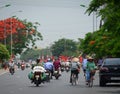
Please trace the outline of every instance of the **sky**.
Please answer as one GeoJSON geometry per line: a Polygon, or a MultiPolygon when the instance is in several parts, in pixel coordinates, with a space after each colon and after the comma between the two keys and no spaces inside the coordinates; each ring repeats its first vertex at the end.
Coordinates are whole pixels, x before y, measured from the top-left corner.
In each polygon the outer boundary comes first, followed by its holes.
{"type": "Polygon", "coordinates": [[[43,48],[48,47],[54,43],[56,41],[57,41],[62,38],[71,39],[75,40],[76,42],[78,39],[79,38],[84,38],[86,33],[91,32],[93,32],[93,16],[88,16],[88,14],[85,14],[86,8],[79,6],[82,4],[86,6],[87,7],[89,3],[92,0],[0,0],[0,7],[7,4],[11,4],[11,6],[4,8],[0,8],[0,20],[2,20],[12,16],[16,16],[20,19],[27,19],[27,21],[35,22],[39,22],[40,24],[39,28],[38,26],[38,31],[42,34],[43,38],[43,41],[38,41],[36,42],[38,47],[43,48]],[[22,11],[23,12],[18,12],[18,11],[22,11]]]}

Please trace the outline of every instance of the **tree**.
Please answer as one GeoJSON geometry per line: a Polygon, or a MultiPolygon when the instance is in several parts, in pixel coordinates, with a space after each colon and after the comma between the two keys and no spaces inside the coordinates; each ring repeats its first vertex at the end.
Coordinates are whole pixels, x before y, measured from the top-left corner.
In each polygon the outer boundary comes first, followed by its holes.
{"type": "Polygon", "coordinates": [[[0,62],[3,62],[6,58],[6,60],[10,58],[10,56],[9,52],[6,47],[2,44],[0,44],[0,62]]]}
{"type": "Polygon", "coordinates": [[[17,18],[14,17],[10,18],[3,20],[0,21],[0,39],[1,43],[5,42],[3,41],[6,40],[6,46],[9,51],[10,51],[11,47],[11,46],[10,46],[12,42],[12,47],[13,49],[12,50],[14,54],[22,54],[20,53],[24,50],[22,49],[29,48],[29,45],[30,43],[32,47],[35,46],[35,42],[38,40],[42,40],[42,36],[40,32],[38,32],[37,28],[40,24],[36,22],[35,23],[29,22],[25,19],[26,20],[21,20],[17,18]],[[12,35],[12,41],[11,40],[11,33],[12,35]]]}
{"type": "Polygon", "coordinates": [[[57,40],[59,41],[54,42],[54,43],[51,47],[52,52],[53,56],[57,56],[64,55],[69,56],[73,56],[77,54],[77,45],[75,41],[68,39],[63,39],[65,38],[61,39],[57,40]]]}
{"type": "Polygon", "coordinates": [[[114,34],[120,34],[119,30],[120,32],[120,21],[117,19],[120,19],[120,1],[112,0],[92,0],[89,6],[89,7],[86,12],[90,14],[89,15],[93,12],[97,12],[99,17],[100,16],[101,16],[101,20],[104,22],[101,28],[102,31],[114,32],[114,34]]]}
{"type": "Polygon", "coordinates": [[[109,56],[118,57],[120,56],[120,52],[118,48],[120,47],[120,20],[119,22],[120,16],[120,1],[112,0],[92,0],[90,4],[89,5],[88,9],[86,11],[89,15],[93,12],[97,12],[98,16],[101,16],[101,22],[103,22],[99,30],[95,32],[91,33],[87,33],[84,40],[83,39],[82,45],[82,49],[83,49],[85,53],[89,53],[92,54],[92,53],[96,54],[96,57],[100,57],[109,56]]]}
{"type": "Polygon", "coordinates": [[[51,52],[49,48],[44,49],[32,48],[30,49],[28,49],[24,52],[22,54],[20,58],[23,60],[27,61],[31,59],[32,60],[36,60],[38,58],[42,58],[42,57],[46,58],[47,57],[51,57],[51,52]]]}
{"type": "Polygon", "coordinates": [[[20,58],[23,60],[27,61],[30,60],[37,60],[35,59],[39,58],[40,52],[40,50],[30,49],[28,49],[24,52],[23,52],[20,58]]]}
{"type": "MultiPolygon", "coordinates": [[[[40,32],[37,30],[37,28],[40,24],[36,22],[34,23],[26,21],[28,20],[23,20],[22,22],[25,26],[25,28],[24,29],[20,29],[17,31],[18,33],[17,37],[18,41],[17,45],[16,42],[14,46],[15,48],[19,48],[14,50],[16,52],[14,53],[19,53],[20,54],[23,50],[25,48],[30,48],[30,44],[31,46],[31,48],[36,46],[35,42],[38,40],[42,40],[42,36],[40,32]]],[[[16,39],[16,36],[14,36],[14,39],[16,39]]]]}

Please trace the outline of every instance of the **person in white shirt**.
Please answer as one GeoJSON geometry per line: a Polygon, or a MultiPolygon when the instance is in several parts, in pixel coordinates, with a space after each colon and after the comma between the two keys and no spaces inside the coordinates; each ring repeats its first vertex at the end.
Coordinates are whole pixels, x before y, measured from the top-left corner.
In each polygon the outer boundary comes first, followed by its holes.
{"type": "Polygon", "coordinates": [[[41,73],[46,72],[45,68],[41,66],[35,66],[33,69],[32,73],[33,71],[33,73],[38,72],[43,72],[41,73]]]}
{"type": "MultiPolygon", "coordinates": [[[[34,72],[35,73],[36,72],[40,72],[41,74],[43,84],[45,79],[45,77],[44,79],[45,73],[46,71],[44,67],[40,66],[34,66],[34,67],[31,73],[29,74],[33,74],[31,75],[35,76],[34,72]]],[[[33,79],[29,78],[31,79],[31,83],[35,82],[34,81],[34,77],[32,78],[33,79]]]]}
{"type": "Polygon", "coordinates": [[[12,69],[14,73],[15,71],[15,64],[12,59],[9,63],[9,70],[10,74],[12,69]]]}
{"type": "Polygon", "coordinates": [[[65,62],[65,67],[69,67],[70,65],[70,63],[67,59],[67,62],[65,62]]]}

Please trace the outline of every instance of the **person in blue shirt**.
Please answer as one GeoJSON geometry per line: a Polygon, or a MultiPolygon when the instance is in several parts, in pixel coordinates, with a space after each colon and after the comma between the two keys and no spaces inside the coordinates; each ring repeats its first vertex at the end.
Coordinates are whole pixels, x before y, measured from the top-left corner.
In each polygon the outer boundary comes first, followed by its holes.
{"type": "Polygon", "coordinates": [[[49,58],[45,64],[44,62],[44,67],[46,71],[50,73],[50,77],[52,80],[53,72],[54,68],[52,60],[49,58]]]}
{"type": "Polygon", "coordinates": [[[83,60],[82,65],[82,67],[84,75],[85,77],[86,75],[86,68],[87,64],[88,60],[87,62],[88,57],[87,54],[83,60]]]}

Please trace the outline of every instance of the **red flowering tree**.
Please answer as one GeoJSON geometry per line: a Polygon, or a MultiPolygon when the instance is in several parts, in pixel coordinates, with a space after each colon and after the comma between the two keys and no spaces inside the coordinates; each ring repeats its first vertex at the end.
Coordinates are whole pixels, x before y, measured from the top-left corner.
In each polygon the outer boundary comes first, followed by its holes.
{"type": "Polygon", "coordinates": [[[1,20],[0,23],[0,40],[4,39],[5,38],[12,33],[13,34],[17,34],[17,29],[20,28],[25,28],[25,25],[21,22],[18,20],[14,18],[7,18],[9,19],[1,20]]]}
{"type": "Polygon", "coordinates": [[[89,44],[91,45],[95,44],[95,41],[90,41],[89,44]]]}
{"type": "Polygon", "coordinates": [[[35,46],[35,42],[38,40],[42,40],[42,38],[41,33],[37,31],[37,25],[39,25],[39,23],[34,23],[34,24],[31,22],[26,21],[28,20],[20,20],[17,18],[11,17],[13,18],[10,18],[3,20],[0,21],[0,42],[2,43],[6,43],[6,46],[10,52],[11,46],[12,44],[12,50],[14,54],[20,53],[19,54],[23,51],[24,48],[28,48],[30,43],[33,46],[35,46]]]}

